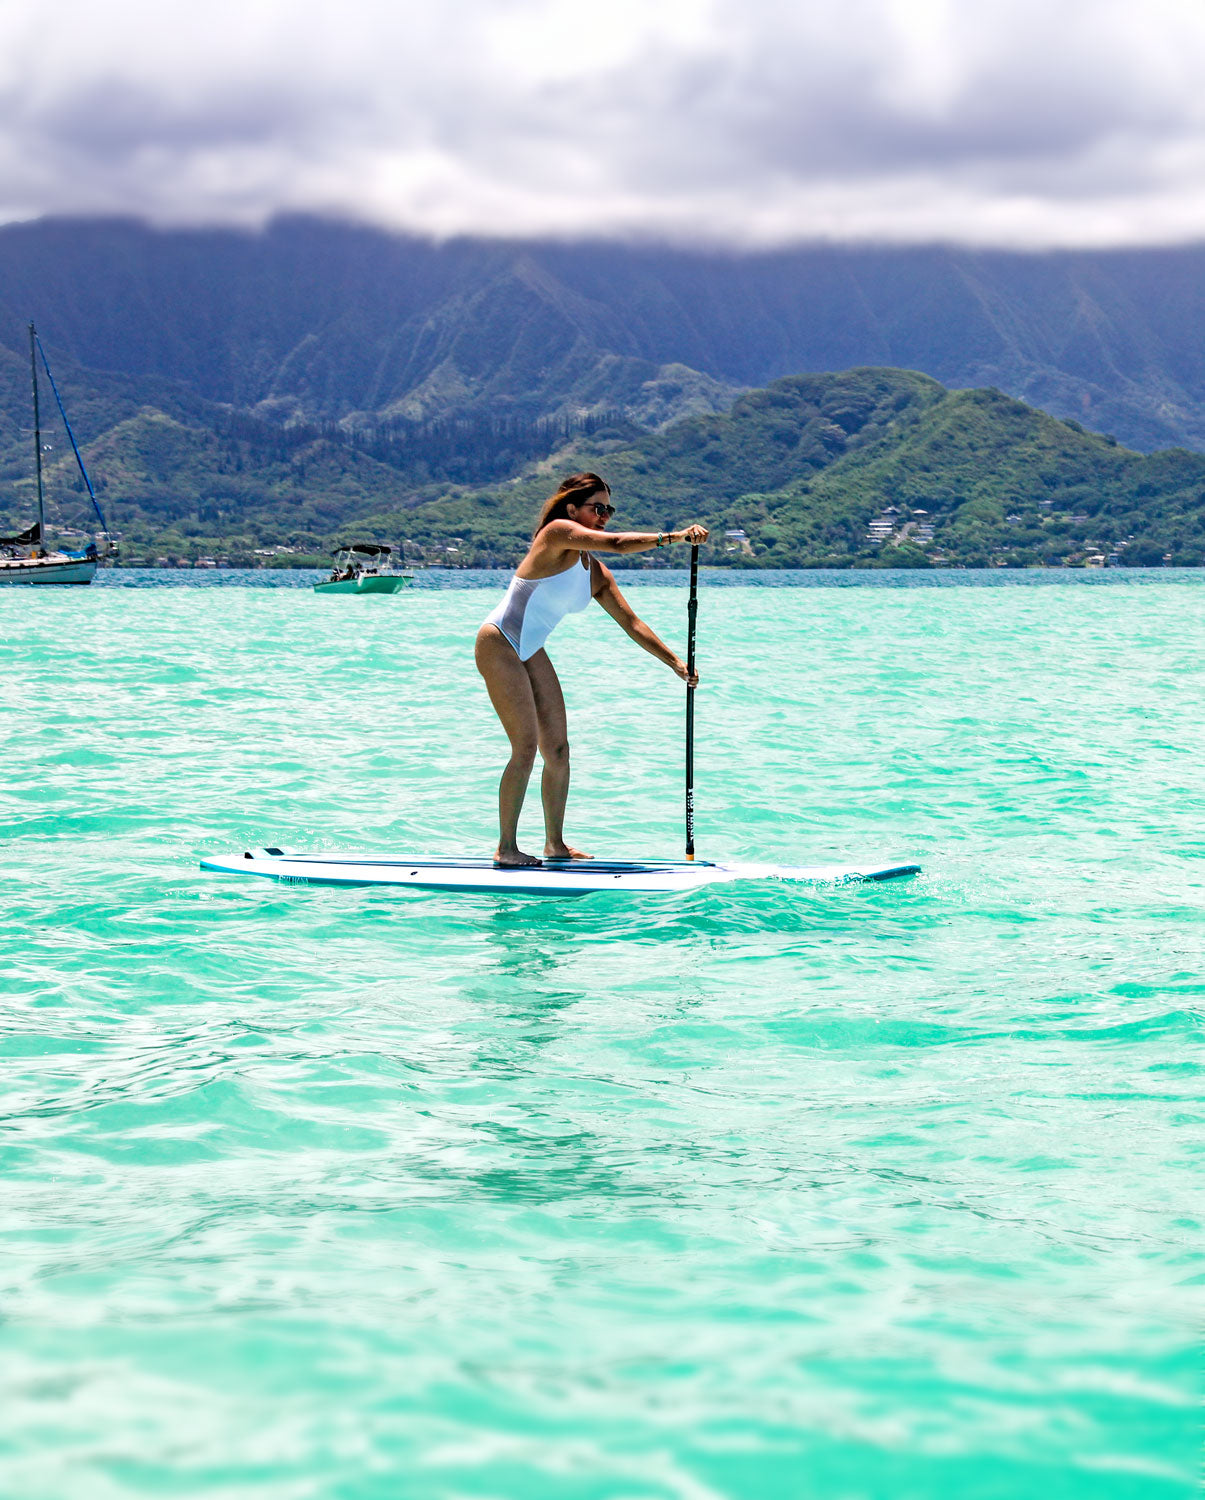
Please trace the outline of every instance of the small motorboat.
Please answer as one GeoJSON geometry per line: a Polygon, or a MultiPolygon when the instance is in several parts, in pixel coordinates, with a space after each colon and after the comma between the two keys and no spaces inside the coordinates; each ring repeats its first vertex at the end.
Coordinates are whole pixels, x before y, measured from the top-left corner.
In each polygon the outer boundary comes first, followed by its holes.
{"type": "Polygon", "coordinates": [[[393,550],[390,546],[378,543],[353,543],[334,549],[332,571],[328,580],[314,584],[314,591],[326,594],[395,594],[412,581],[413,574],[395,570],[391,562],[393,550]]]}

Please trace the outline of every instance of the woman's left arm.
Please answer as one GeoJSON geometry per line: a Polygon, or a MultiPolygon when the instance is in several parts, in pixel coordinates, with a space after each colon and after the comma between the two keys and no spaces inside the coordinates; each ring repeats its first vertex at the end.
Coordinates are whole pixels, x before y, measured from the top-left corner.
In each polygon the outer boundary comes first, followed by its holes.
{"type": "Polygon", "coordinates": [[[591,561],[592,570],[593,596],[603,608],[624,630],[627,635],[645,650],[668,666],[684,681],[689,681],[689,686],[697,686],[698,672],[688,679],[686,663],[671,650],[635,612],[617,587],[612,572],[595,557],[591,561]]]}

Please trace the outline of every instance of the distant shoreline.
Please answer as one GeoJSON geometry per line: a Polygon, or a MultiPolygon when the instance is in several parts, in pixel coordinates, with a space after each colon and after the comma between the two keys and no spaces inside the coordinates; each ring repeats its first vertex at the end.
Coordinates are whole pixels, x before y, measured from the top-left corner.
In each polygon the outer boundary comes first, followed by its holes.
{"type": "MultiPolygon", "coordinates": [[[[825,569],[768,569],[705,567],[704,587],[891,588],[991,587],[1080,585],[1113,586],[1129,583],[1205,583],[1205,567],[1162,567],[1147,568],[825,569]]],[[[107,568],[97,572],[93,587],[230,587],[308,589],[330,575],[323,569],[144,568],[107,568]]],[[[403,599],[410,591],[495,590],[511,576],[508,569],[452,569],[430,568],[417,571],[412,586],[401,594],[374,599],[371,607],[379,607],[384,598],[403,599]]],[[[615,569],[626,587],[641,586],[685,587],[689,576],[687,569],[626,569],[615,569]]]]}

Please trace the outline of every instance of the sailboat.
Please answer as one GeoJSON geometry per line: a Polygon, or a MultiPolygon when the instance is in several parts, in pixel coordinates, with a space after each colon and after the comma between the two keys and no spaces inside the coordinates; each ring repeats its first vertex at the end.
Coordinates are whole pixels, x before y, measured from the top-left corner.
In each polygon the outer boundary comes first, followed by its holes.
{"type": "Polygon", "coordinates": [[[33,322],[29,324],[31,372],[35,437],[35,469],[37,484],[37,520],[32,526],[14,536],[0,538],[0,585],[21,584],[87,584],[93,580],[99,560],[96,544],[91,543],[82,551],[57,550],[48,546],[45,512],[37,359],[40,355],[81,474],[99,521],[109,552],[115,550],[47,359],[33,322]]]}

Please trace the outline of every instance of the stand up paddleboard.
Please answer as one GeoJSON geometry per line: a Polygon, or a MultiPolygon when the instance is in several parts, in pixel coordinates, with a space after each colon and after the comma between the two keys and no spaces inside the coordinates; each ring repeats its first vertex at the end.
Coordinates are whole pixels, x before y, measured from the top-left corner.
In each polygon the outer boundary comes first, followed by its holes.
{"type": "Polygon", "coordinates": [[[269,878],[286,884],[352,887],[380,886],[449,891],[531,895],[580,896],[603,892],[646,894],[689,891],[706,886],[745,880],[773,880],[812,885],[833,885],[888,880],[919,873],[919,865],[793,866],[696,861],[694,855],[694,690],[688,679],[694,675],[698,569],[698,546],[692,546],[688,611],[688,633],[685,773],[686,861],[555,860],[528,867],[498,867],[492,861],[423,856],[409,859],[370,853],[301,853],[277,847],[260,848],[235,855],[202,857],[201,870],[269,878]]]}
{"type": "Polygon", "coordinates": [[[919,872],[919,865],[785,866],[709,862],[566,860],[531,867],[501,868],[486,860],[423,857],[409,860],[369,853],[301,853],[266,847],[232,856],[206,856],[200,861],[202,870],[268,878],[287,884],[353,887],[382,886],[435,890],[508,894],[574,896],[610,891],[643,894],[690,891],[705,886],[752,879],[768,879],[815,885],[887,880],[919,872]]]}

